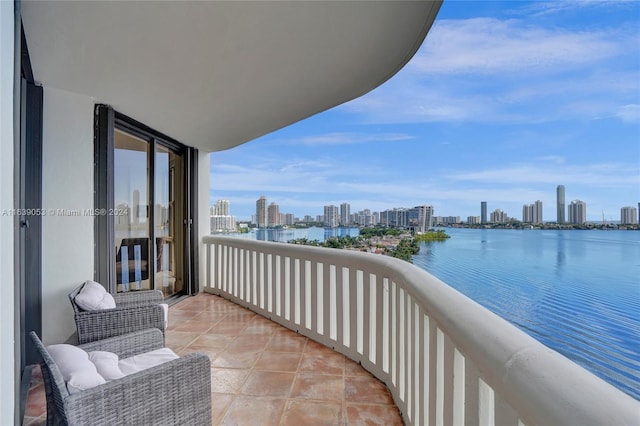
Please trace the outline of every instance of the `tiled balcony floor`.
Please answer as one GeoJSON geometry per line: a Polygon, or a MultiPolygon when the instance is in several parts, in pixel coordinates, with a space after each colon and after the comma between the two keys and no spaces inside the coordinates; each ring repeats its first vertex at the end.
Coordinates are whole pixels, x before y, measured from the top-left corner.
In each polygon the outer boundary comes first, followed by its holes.
{"type": "MultiPolygon", "coordinates": [[[[379,425],[402,425],[402,419],[386,387],[356,363],[338,353],[220,297],[207,294],[200,294],[177,303],[170,308],[170,322],[166,335],[166,344],[177,353],[204,352],[210,357],[212,364],[212,409],[214,425],[379,425]]],[[[46,408],[41,381],[36,373],[29,397],[25,424],[43,424],[46,408]]]]}

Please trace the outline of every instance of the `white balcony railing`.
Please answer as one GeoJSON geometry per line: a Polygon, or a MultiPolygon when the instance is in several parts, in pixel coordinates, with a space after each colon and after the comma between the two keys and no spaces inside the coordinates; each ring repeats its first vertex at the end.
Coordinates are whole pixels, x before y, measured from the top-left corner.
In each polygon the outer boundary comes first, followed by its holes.
{"type": "Polygon", "coordinates": [[[349,251],[215,236],[204,238],[207,254],[207,279],[205,291],[223,296],[301,334],[326,345],[358,362],[388,386],[406,424],[423,425],[638,425],[640,417],[640,403],[531,337],[426,272],[406,262],[389,257],[349,251]]]}

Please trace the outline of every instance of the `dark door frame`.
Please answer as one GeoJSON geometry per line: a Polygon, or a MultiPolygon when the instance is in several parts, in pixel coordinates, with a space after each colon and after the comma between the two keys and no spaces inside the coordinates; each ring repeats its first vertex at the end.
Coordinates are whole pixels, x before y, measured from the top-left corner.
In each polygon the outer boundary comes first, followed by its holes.
{"type": "MultiPolygon", "coordinates": [[[[123,114],[117,112],[107,105],[96,105],[95,112],[94,155],[94,209],[103,209],[108,212],[114,210],[114,133],[116,128],[148,141],[151,147],[150,172],[154,176],[154,161],[155,145],[161,144],[183,155],[185,166],[185,230],[184,235],[185,245],[184,268],[185,294],[196,294],[199,290],[197,261],[198,256],[197,231],[195,224],[197,220],[197,171],[194,160],[197,156],[197,149],[186,146],[163,134],[123,114]]],[[[94,224],[95,246],[95,263],[94,280],[106,286],[110,292],[116,292],[115,257],[115,230],[114,215],[96,215],[94,224]]]]}
{"type": "Polygon", "coordinates": [[[31,373],[30,366],[39,362],[37,351],[28,336],[29,331],[33,331],[42,336],[42,158],[43,116],[43,88],[34,81],[24,29],[18,15],[17,25],[20,36],[19,44],[20,62],[20,87],[19,134],[15,142],[15,203],[18,210],[15,220],[16,251],[15,258],[17,286],[16,290],[17,306],[16,313],[19,330],[16,339],[16,364],[19,363],[20,381],[19,404],[17,414],[21,422],[24,414],[31,373]]]}

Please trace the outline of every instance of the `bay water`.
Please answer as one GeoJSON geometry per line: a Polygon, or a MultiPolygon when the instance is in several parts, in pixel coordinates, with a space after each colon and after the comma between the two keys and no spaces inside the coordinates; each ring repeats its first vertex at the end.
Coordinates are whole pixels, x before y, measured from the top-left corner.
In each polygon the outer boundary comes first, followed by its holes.
{"type": "MultiPolygon", "coordinates": [[[[420,243],[420,251],[413,259],[413,263],[510,322],[546,345],[564,355],[640,401],[640,231],[596,230],[517,230],[446,228],[451,238],[445,241],[420,243]]],[[[284,242],[299,238],[322,241],[332,236],[358,236],[358,228],[310,228],[294,229],[259,230],[239,237],[284,242]]]]}

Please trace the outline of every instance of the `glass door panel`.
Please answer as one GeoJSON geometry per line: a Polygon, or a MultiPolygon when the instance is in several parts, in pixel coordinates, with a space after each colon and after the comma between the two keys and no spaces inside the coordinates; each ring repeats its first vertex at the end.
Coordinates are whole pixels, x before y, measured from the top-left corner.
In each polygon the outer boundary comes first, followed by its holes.
{"type": "Polygon", "coordinates": [[[183,270],[184,246],[184,201],[183,180],[184,172],[182,156],[164,146],[157,144],[155,155],[155,182],[154,226],[156,258],[155,288],[162,291],[166,297],[184,290],[183,270]]]}
{"type": "Polygon", "coordinates": [[[116,283],[118,292],[149,289],[153,288],[150,272],[150,246],[149,183],[149,162],[148,156],[149,142],[118,130],[114,134],[114,197],[115,215],[114,220],[116,252],[116,283]]]}

